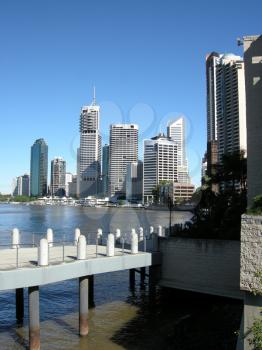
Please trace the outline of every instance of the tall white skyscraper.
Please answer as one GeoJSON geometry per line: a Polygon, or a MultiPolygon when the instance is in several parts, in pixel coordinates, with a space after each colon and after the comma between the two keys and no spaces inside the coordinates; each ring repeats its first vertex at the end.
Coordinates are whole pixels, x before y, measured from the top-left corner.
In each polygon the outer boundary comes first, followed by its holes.
{"type": "Polygon", "coordinates": [[[181,183],[188,183],[191,181],[190,180],[188,172],[188,164],[186,156],[186,142],[185,125],[185,121],[183,117],[181,117],[177,119],[169,122],[167,128],[167,136],[177,144],[177,148],[178,182],[181,183]]]}
{"type": "MultiPolygon", "coordinates": [[[[218,161],[221,162],[223,154],[230,153],[242,149],[246,150],[246,103],[245,92],[244,65],[242,57],[231,54],[220,54],[213,52],[207,56],[206,61],[207,100],[207,140],[209,148],[214,148],[214,152],[218,152],[218,161]]],[[[209,170],[212,156],[212,151],[207,160],[209,170]]]]}
{"type": "Polygon", "coordinates": [[[217,66],[220,62],[220,55],[214,51],[206,56],[206,74],[207,108],[207,142],[217,140],[217,102],[216,89],[216,74],[217,66]]]}
{"type": "Polygon", "coordinates": [[[144,201],[147,202],[151,201],[153,198],[152,190],[163,181],[177,182],[178,178],[178,148],[177,143],[161,134],[158,136],[148,140],[144,140],[144,156],[143,179],[143,193],[144,201]]]}
{"type": "Polygon", "coordinates": [[[78,174],[78,191],[80,197],[85,197],[91,195],[97,195],[99,191],[99,186],[101,175],[101,137],[99,129],[100,115],[100,107],[96,104],[95,91],[94,89],[94,95],[92,105],[82,107],[80,117],[80,145],[78,153],[78,164],[77,168],[78,174]]]}
{"type": "Polygon", "coordinates": [[[119,195],[126,195],[126,180],[127,164],[131,162],[137,162],[138,158],[138,126],[134,124],[112,124],[110,128],[110,153],[109,157],[110,161],[109,170],[109,190],[110,196],[119,195]]]}

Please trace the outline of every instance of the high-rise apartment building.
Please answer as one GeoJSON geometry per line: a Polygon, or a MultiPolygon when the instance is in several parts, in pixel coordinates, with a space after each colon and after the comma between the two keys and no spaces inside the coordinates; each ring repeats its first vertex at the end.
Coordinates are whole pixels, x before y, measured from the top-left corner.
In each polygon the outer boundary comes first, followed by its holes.
{"type": "Polygon", "coordinates": [[[48,165],[48,147],[45,141],[41,138],[42,139],[37,139],[34,143],[31,148],[30,176],[30,192],[31,196],[42,196],[47,194],[48,186],[47,188],[48,165]]]}
{"type": "Polygon", "coordinates": [[[109,187],[109,157],[110,149],[109,145],[105,144],[102,149],[102,193],[106,196],[108,195],[109,187]]]}
{"type": "Polygon", "coordinates": [[[66,192],[66,163],[61,157],[57,157],[51,161],[51,179],[50,183],[51,195],[54,196],[65,196],[66,192]]]}
{"type": "Polygon", "coordinates": [[[73,174],[69,172],[66,172],[65,177],[65,194],[68,198],[69,194],[69,183],[71,183],[73,178],[73,174]]]}
{"type": "Polygon", "coordinates": [[[236,56],[232,54],[224,54],[221,58],[216,70],[216,91],[217,113],[217,134],[218,156],[218,161],[221,162],[224,154],[232,153],[241,150],[246,150],[246,106],[245,87],[244,64],[243,60],[240,56],[236,56]]]}
{"type": "Polygon", "coordinates": [[[257,195],[262,194],[262,114],[262,35],[256,35],[254,36],[247,36],[243,37],[245,73],[246,95],[246,108],[247,130],[247,153],[248,151],[247,163],[248,205],[252,206],[253,198],[257,195]]]}
{"type": "MultiPolygon", "coordinates": [[[[207,105],[207,174],[210,178],[215,173],[217,164],[221,163],[224,154],[227,154],[242,150],[246,150],[246,111],[245,92],[244,69],[243,59],[239,56],[231,54],[220,54],[213,52],[206,57],[207,105]]],[[[218,191],[218,186],[214,184],[212,186],[214,191],[218,191]]]]}
{"type": "Polygon", "coordinates": [[[76,175],[72,175],[72,181],[68,183],[68,196],[71,197],[77,197],[78,195],[77,188],[77,184],[78,176],[76,175]]]}
{"type": "Polygon", "coordinates": [[[217,98],[216,91],[217,87],[216,82],[216,75],[217,67],[220,62],[221,55],[215,52],[211,52],[213,53],[206,55],[206,89],[207,93],[206,97],[207,113],[207,142],[217,140],[217,98]]]}
{"type": "Polygon", "coordinates": [[[127,164],[131,162],[136,162],[138,159],[138,126],[134,124],[112,124],[110,128],[110,155],[109,178],[109,190],[110,196],[119,195],[126,195],[126,178],[127,164]]]}
{"type": "Polygon", "coordinates": [[[82,107],[80,117],[80,144],[78,156],[78,163],[79,191],[79,197],[85,197],[91,195],[97,195],[99,191],[99,188],[101,176],[101,137],[99,129],[100,117],[100,107],[96,103],[95,94],[91,105],[82,107]]]}
{"type": "Polygon", "coordinates": [[[143,164],[142,160],[137,162],[132,162],[127,164],[126,183],[126,199],[131,202],[133,201],[138,202],[142,201],[143,189],[143,164]]]}
{"type": "Polygon", "coordinates": [[[186,141],[185,124],[185,120],[182,116],[176,120],[171,121],[168,123],[167,130],[167,136],[177,144],[177,155],[178,167],[177,172],[178,170],[178,182],[183,183],[190,183],[190,179],[188,171],[188,162],[186,156],[186,141]]]}
{"type": "Polygon", "coordinates": [[[178,148],[177,143],[161,134],[149,140],[144,140],[144,155],[143,178],[143,197],[145,202],[149,202],[153,200],[153,195],[152,193],[153,189],[163,181],[173,182],[177,182],[178,178],[178,161],[177,150],[178,148]]]}
{"type": "Polygon", "coordinates": [[[30,196],[30,176],[27,174],[23,174],[25,175],[20,176],[15,179],[15,184],[13,192],[13,196],[30,196]]]}

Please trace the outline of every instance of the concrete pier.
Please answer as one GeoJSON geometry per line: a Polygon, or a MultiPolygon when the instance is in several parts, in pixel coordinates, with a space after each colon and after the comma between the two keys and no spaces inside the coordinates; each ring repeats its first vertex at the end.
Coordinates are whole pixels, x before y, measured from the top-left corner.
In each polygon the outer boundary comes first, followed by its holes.
{"type": "Polygon", "coordinates": [[[40,327],[39,306],[39,288],[38,286],[28,287],[29,309],[29,349],[32,350],[40,350],[40,327]]]}
{"type": "Polygon", "coordinates": [[[143,286],[145,283],[146,272],[146,268],[144,267],[143,266],[140,270],[141,285],[143,286]]]}
{"type": "Polygon", "coordinates": [[[84,276],[79,278],[79,332],[80,336],[85,336],[87,335],[89,331],[88,326],[88,309],[89,305],[88,300],[88,294],[89,276],[84,276]]]}
{"type": "Polygon", "coordinates": [[[24,290],[23,288],[20,288],[16,289],[16,318],[19,323],[23,321],[24,315],[24,290]]]}
{"type": "Polygon", "coordinates": [[[134,290],[135,288],[135,269],[130,269],[129,272],[129,285],[131,290],[134,290]]]}
{"type": "Polygon", "coordinates": [[[91,308],[95,306],[94,299],[94,275],[89,275],[91,276],[88,276],[89,283],[88,288],[88,297],[89,301],[88,299],[89,308],[91,308]]]}

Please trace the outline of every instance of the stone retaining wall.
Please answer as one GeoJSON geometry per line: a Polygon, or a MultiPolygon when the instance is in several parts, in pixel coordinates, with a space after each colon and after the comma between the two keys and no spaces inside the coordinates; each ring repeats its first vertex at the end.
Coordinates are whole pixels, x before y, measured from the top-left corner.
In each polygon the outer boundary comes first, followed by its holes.
{"type": "Polygon", "coordinates": [[[262,216],[248,215],[242,215],[241,234],[241,258],[240,285],[240,289],[251,292],[257,291],[262,292],[262,284],[261,277],[257,276],[260,271],[262,274],[262,216]]]}

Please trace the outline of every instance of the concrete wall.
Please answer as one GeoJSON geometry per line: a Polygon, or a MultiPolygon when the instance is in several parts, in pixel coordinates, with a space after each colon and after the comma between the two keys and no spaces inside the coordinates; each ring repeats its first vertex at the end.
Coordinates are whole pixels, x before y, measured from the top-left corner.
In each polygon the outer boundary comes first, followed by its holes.
{"type": "Polygon", "coordinates": [[[251,292],[254,290],[259,290],[262,294],[262,284],[261,277],[256,276],[258,272],[262,272],[262,216],[246,215],[242,215],[241,234],[241,270],[240,285],[241,289],[247,291],[251,292]]]}
{"type": "Polygon", "coordinates": [[[160,250],[162,253],[162,267],[160,285],[179,289],[192,291],[242,299],[244,294],[240,291],[240,242],[235,241],[177,238],[173,237],[168,239],[161,239],[160,244],[160,250]]]}
{"type": "Polygon", "coordinates": [[[254,196],[262,193],[262,151],[261,153],[262,145],[262,97],[262,35],[258,36],[248,36],[244,37],[244,55],[245,73],[246,95],[247,130],[247,171],[248,193],[248,205],[251,206],[254,196]]]}
{"type": "Polygon", "coordinates": [[[242,216],[241,231],[241,259],[240,282],[240,287],[244,292],[245,296],[244,301],[243,329],[240,335],[245,335],[242,346],[238,349],[252,350],[253,346],[249,342],[252,338],[252,331],[250,334],[250,330],[255,320],[259,318],[261,314],[262,300],[262,295],[258,295],[262,293],[262,284],[261,277],[256,276],[258,272],[262,272],[262,216],[244,215],[242,216]]]}

